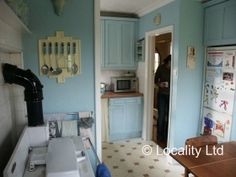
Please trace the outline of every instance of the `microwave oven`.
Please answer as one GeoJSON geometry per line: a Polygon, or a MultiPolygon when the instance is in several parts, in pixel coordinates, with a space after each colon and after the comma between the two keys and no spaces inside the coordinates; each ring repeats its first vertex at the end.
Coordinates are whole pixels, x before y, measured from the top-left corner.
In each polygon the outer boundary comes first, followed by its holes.
{"type": "Polygon", "coordinates": [[[112,77],[111,80],[111,82],[113,89],[114,92],[137,92],[138,90],[138,78],[134,77],[112,77]]]}

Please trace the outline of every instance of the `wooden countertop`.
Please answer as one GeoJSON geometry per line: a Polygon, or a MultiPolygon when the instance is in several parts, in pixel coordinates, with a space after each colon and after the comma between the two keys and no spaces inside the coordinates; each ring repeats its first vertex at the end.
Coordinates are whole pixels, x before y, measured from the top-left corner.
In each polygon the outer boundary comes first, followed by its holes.
{"type": "Polygon", "coordinates": [[[108,92],[104,92],[106,93],[102,94],[101,98],[117,98],[130,97],[134,97],[143,96],[143,94],[139,92],[135,92],[125,93],[120,93],[108,92]]]}

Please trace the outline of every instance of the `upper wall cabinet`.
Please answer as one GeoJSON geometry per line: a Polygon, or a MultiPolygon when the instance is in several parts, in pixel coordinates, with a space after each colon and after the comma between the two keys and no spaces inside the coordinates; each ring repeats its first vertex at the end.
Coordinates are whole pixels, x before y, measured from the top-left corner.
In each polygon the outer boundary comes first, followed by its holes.
{"type": "Polygon", "coordinates": [[[102,60],[101,64],[103,69],[110,69],[129,70],[136,69],[137,64],[135,58],[135,53],[136,31],[136,19],[113,18],[104,17],[101,21],[101,35],[102,49],[101,56],[102,60]]]}
{"type": "Polygon", "coordinates": [[[225,45],[236,44],[236,2],[235,0],[232,0],[228,1],[211,6],[205,8],[205,44],[208,46],[225,45]]]}

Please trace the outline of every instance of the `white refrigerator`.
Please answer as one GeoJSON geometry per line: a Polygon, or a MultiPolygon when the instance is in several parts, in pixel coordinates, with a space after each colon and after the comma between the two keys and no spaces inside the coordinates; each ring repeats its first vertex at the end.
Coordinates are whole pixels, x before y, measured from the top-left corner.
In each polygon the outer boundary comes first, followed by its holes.
{"type": "Polygon", "coordinates": [[[218,136],[218,141],[223,142],[230,140],[231,132],[231,128],[233,119],[233,115],[235,104],[235,96],[236,78],[236,46],[229,47],[215,47],[207,48],[206,55],[205,73],[203,98],[202,115],[202,128],[201,130],[203,134],[210,134],[218,136]]]}

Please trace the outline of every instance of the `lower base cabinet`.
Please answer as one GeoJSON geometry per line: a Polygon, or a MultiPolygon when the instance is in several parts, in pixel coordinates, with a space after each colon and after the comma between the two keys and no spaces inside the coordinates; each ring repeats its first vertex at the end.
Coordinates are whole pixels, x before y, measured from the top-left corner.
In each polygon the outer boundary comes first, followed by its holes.
{"type": "Polygon", "coordinates": [[[143,100],[142,102],[143,97],[130,97],[128,98],[113,98],[109,99],[109,141],[122,140],[122,139],[135,138],[141,137],[142,132],[143,114],[143,100]]]}

